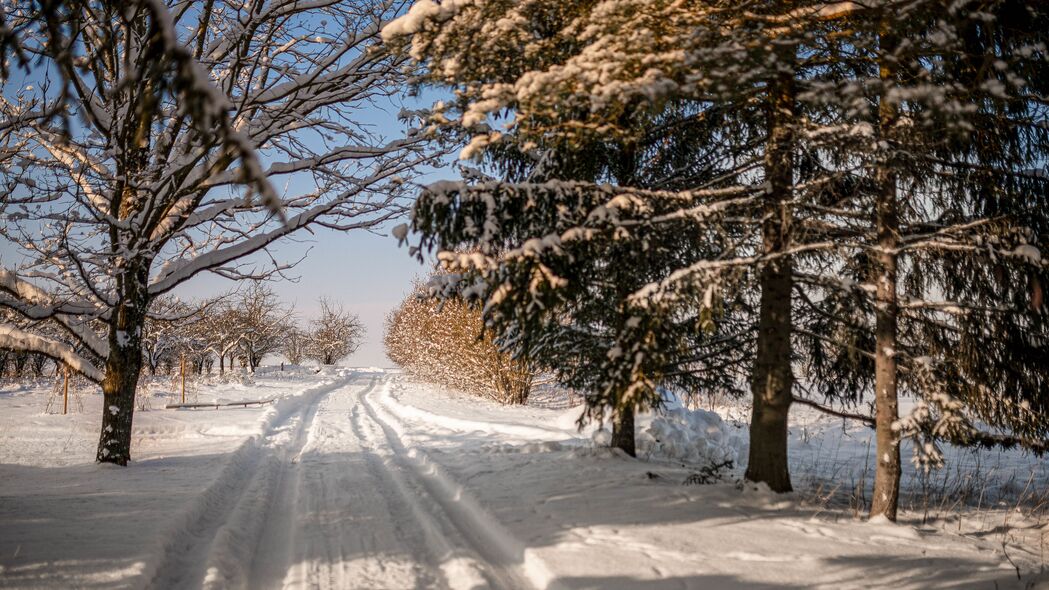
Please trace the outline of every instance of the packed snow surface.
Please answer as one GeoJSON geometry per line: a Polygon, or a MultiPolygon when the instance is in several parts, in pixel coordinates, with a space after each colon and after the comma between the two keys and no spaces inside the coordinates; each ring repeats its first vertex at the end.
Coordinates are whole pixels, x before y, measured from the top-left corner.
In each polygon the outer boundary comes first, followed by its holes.
{"type": "Polygon", "coordinates": [[[190,411],[153,409],[137,412],[132,465],[122,469],[92,463],[101,403],[97,395],[83,395],[84,413],[45,415],[48,391],[29,387],[0,391],[0,587],[35,588],[511,588],[1010,588],[1045,583],[1038,575],[1038,545],[1001,538],[998,521],[980,530],[866,521],[801,499],[735,483],[682,485],[696,466],[711,460],[740,459],[746,447],[739,428],[713,412],[679,409],[638,420],[643,459],[635,460],[594,445],[595,428],[577,432],[578,408],[507,407],[418,384],[392,371],[331,371],[287,377],[271,371],[246,384],[201,386],[198,397],[209,402],[278,398],[266,407],[190,411]]]}

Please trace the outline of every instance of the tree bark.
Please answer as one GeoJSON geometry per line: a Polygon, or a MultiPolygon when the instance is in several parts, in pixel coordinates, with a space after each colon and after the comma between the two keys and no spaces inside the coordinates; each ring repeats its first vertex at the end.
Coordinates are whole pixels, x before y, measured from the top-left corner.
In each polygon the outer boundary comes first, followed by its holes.
{"type": "MultiPolygon", "coordinates": [[[[893,425],[898,419],[897,363],[896,359],[898,306],[897,295],[897,254],[899,227],[896,185],[897,181],[888,154],[879,158],[876,179],[879,191],[875,208],[875,222],[878,245],[876,256],[875,394],[876,466],[874,488],[870,516],[882,516],[894,522],[897,517],[901,471],[900,442],[893,425]]],[[[898,116],[897,107],[886,99],[889,89],[895,82],[896,73],[892,55],[897,45],[896,37],[890,33],[887,22],[883,24],[879,40],[881,93],[879,104],[879,135],[883,142],[891,142],[892,130],[898,116]]]]}
{"type": "MultiPolygon", "coordinates": [[[[791,259],[783,253],[790,247],[792,218],[791,201],[793,181],[792,135],[795,95],[793,75],[785,72],[770,84],[769,111],[769,136],[765,159],[765,171],[768,187],[764,202],[763,237],[764,254],[771,257],[762,266],[759,279],[761,292],[757,343],[751,383],[753,410],[750,426],[750,449],[745,477],[748,481],[766,483],[775,493],[792,491],[788,463],[788,416],[792,400],[791,335],[792,331],[791,302],[793,282],[791,259]]],[[[780,59],[793,60],[793,48],[780,52],[780,59]]]]}
{"type": "Polygon", "coordinates": [[[629,407],[615,413],[613,417],[611,446],[614,448],[619,448],[632,457],[636,457],[634,411],[634,407],[629,407]]]}
{"type": "Polygon", "coordinates": [[[105,376],[102,383],[103,397],[102,426],[96,458],[97,461],[125,466],[131,458],[130,448],[131,444],[135,394],[142,365],[141,338],[149,302],[146,289],[149,263],[142,263],[138,268],[128,269],[118,280],[122,298],[114,309],[109,328],[109,343],[110,351],[105,364],[105,376]]]}

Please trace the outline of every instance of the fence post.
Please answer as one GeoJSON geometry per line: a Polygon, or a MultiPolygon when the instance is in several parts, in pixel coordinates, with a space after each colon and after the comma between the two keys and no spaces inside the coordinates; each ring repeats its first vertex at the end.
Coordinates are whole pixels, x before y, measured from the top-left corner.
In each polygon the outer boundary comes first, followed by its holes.
{"type": "Polygon", "coordinates": [[[186,382],[186,371],[185,358],[184,353],[181,357],[181,364],[180,368],[181,374],[181,399],[183,404],[187,403],[186,402],[185,388],[186,382]]]}
{"type": "Polygon", "coordinates": [[[66,415],[68,411],[68,396],[69,374],[69,365],[64,365],[64,374],[63,397],[63,415],[66,415]]]}

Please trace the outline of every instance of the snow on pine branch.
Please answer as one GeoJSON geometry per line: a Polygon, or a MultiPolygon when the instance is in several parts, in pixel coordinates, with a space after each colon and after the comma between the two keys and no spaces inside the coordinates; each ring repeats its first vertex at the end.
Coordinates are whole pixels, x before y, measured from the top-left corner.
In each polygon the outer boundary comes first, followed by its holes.
{"type": "Polygon", "coordinates": [[[552,181],[538,183],[508,183],[493,181],[478,183],[441,181],[427,185],[415,208],[413,218],[417,228],[434,216],[449,216],[462,239],[470,240],[482,252],[500,251],[504,259],[534,255],[544,248],[555,247],[562,242],[593,239],[599,231],[605,232],[720,216],[752,206],[758,199],[753,194],[761,188],[738,187],[699,189],[688,191],[663,191],[578,181],[552,181]],[[501,235],[503,225],[510,224],[521,227],[523,235],[534,235],[529,226],[533,203],[550,200],[557,202],[562,211],[558,224],[559,234],[526,240],[518,249],[505,250],[501,235]]]}
{"type": "MultiPolygon", "coordinates": [[[[937,363],[932,357],[918,357],[911,364],[917,396],[913,409],[894,423],[892,428],[903,438],[913,439],[914,464],[926,468],[941,468],[945,462],[940,443],[945,442],[967,446],[999,447],[1008,448],[1018,446],[1039,454],[1049,451],[1049,443],[1045,439],[989,432],[976,424],[966,403],[947,391],[941,377],[937,375],[937,363]]],[[[1018,409],[1022,412],[1032,413],[1027,402],[1017,402],[1018,409]]]]}

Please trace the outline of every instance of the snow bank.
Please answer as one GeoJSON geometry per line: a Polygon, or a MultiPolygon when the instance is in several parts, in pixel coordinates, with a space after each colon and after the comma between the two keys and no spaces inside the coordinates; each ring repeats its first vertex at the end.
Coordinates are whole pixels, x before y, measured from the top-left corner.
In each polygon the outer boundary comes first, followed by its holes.
{"type": "Polygon", "coordinates": [[[715,465],[730,461],[737,465],[746,443],[743,434],[736,428],[726,423],[717,413],[700,409],[692,410],[678,407],[666,411],[653,417],[649,426],[637,433],[637,445],[640,452],[654,457],[702,465],[715,465]]]}

